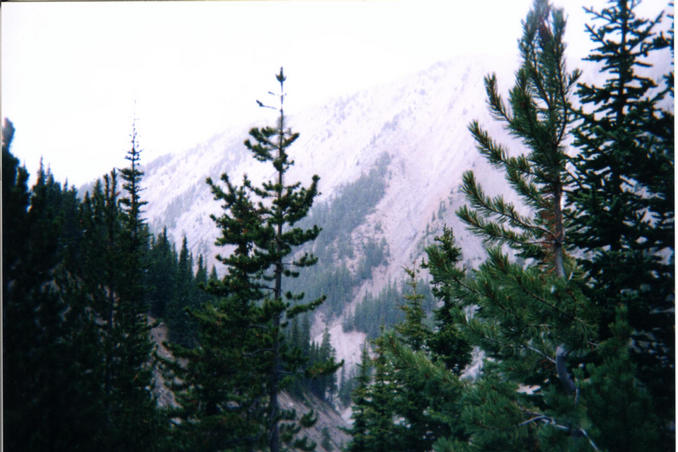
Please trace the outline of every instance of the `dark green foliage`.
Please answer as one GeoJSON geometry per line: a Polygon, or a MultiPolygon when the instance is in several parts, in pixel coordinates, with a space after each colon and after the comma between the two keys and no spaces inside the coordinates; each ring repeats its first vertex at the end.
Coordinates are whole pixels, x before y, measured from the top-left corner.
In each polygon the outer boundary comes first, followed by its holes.
{"type": "Polygon", "coordinates": [[[149,269],[146,282],[148,290],[147,294],[147,298],[151,314],[157,318],[165,318],[167,314],[168,304],[173,298],[176,292],[176,276],[178,264],[178,256],[173,246],[170,242],[167,236],[167,230],[165,227],[162,232],[152,240],[149,252],[149,269]]]}
{"type": "Polygon", "coordinates": [[[384,347],[390,352],[387,356],[392,366],[392,399],[394,417],[399,420],[394,428],[397,435],[394,442],[406,450],[430,450],[433,442],[437,437],[449,434],[445,424],[440,425],[429,416],[432,409],[431,401],[441,402],[442,393],[434,395],[425,393],[430,383],[429,374],[421,375],[403,355],[413,352],[424,352],[432,332],[424,323],[425,313],[422,307],[423,296],[417,292],[417,275],[416,270],[405,268],[409,278],[407,284],[411,291],[404,296],[405,303],[400,305],[400,309],[405,313],[404,320],[394,327],[399,336],[385,335],[377,340],[380,347],[384,347]],[[444,432],[439,431],[442,425],[444,432]]]}
{"type": "MultiPolygon", "coordinates": [[[[298,348],[288,347],[284,328],[299,315],[312,310],[322,303],[324,296],[306,302],[303,293],[296,293],[283,286],[284,278],[296,278],[300,269],[316,264],[316,258],[308,252],[294,254],[297,249],[318,236],[320,229],[316,226],[308,228],[299,227],[299,222],[307,215],[317,193],[318,176],[314,176],[308,188],[298,183],[289,184],[284,178],[293,163],[287,150],[299,136],[286,128],[282,92],[285,77],[281,68],[277,78],[281,88],[278,126],[252,129],[245,145],[257,160],[271,165],[275,171],[274,178],[256,187],[245,175],[241,186],[233,185],[227,174],[221,175],[222,185],[207,180],[216,199],[223,202],[223,214],[212,217],[221,230],[216,245],[233,247],[229,256],[216,256],[226,267],[227,272],[220,281],[209,281],[208,292],[219,298],[202,309],[191,311],[198,324],[198,345],[191,350],[176,344],[170,347],[178,361],[166,363],[173,386],[178,392],[179,407],[173,414],[182,420],[174,429],[182,449],[190,450],[249,449],[266,445],[274,452],[284,444],[307,451],[315,446],[296,435],[315,421],[311,413],[296,419],[295,413],[280,409],[277,396],[304,368],[304,358],[298,348]]],[[[334,362],[316,363],[305,372],[317,376],[333,373],[338,367],[334,362]]]]}
{"type": "Polygon", "coordinates": [[[371,373],[372,363],[367,344],[363,344],[360,364],[358,364],[358,373],[356,377],[356,385],[352,395],[353,407],[352,414],[353,424],[350,431],[351,435],[351,440],[347,447],[347,451],[356,452],[369,451],[368,425],[368,405],[370,401],[369,391],[371,379],[371,373]]]}
{"type": "MultiPolygon", "coordinates": [[[[152,359],[154,345],[150,336],[150,326],[147,317],[146,288],[144,284],[147,265],[148,235],[142,215],[142,208],[145,203],[140,198],[142,173],[139,165],[140,153],[135,128],[132,135],[131,147],[126,156],[130,166],[120,171],[123,184],[123,195],[119,202],[122,226],[117,253],[122,254],[119,267],[111,274],[120,280],[112,279],[110,284],[117,291],[117,299],[112,307],[112,325],[108,339],[113,342],[108,346],[111,354],[106,384],[110,383],[109,394],[111,401],[109,408],[110,423],[117,437],[112,442],[115,448],[126,450],[149,450],[155,448],[160,435],[160,418],[157,411],[157,401],[152,391],[154,366],[152,359]]],[[[114,182],[111,188],[115,193],[114,182]]]]}
{"type": "MultiPolygon", "coordinates": [[[[522,62],[507,106],[499,95],[495,76],[485,78],[490,110],[529,150],[519,157],[499,145],[475,122],[469,126],[482,154],[503,173],[529,211],[525,212],[500,197],[487,197],[471,172],[465,173],[463,190],[471,204],[457,213],[487,243],[488,258],[477,270],[460,269],[461,256],[448,229],[426,251],[435,294],[443,303],[435,314],[436,324],[421,350],[418,309],[408,309],[408,322],[398,328],[401,338],[388,334],[379,338],[377,359],[387,358],[383,373],[391,394],[390,415],[401,422],[390,425],[391,436],[411,450],[431,431],[434,450],[669,450],[673,449],[673,357],[672,315],[673,311],[673,194],[657,181],[673,179],[672,112],[662,110],[655,104],[672,92],[670,86],[656,88],[653,80],[633,75],[640,58],[666,45],[666,38],[651,35],[652,22],[633,19],[634,2],[616,1],[596,17],[607,25],[588,28],[598,46],[590,59],[603,62],[610,75],[603,88],[580,85],[583,108],[575,135],[582,152],[571,158],[564,145],[573,116],[568,97],[579,73],[567,74],[563,61],[563,13],[538,0],[524,23],[524,34],[520,44],[522,62]],[[456,388],[464,390],[441,398],[441,386],[426,387],[439,376],[450,380],[470,363],[470,345],[478,347],[487,357],[479,377],[456,388]],[[448,400],[440,411],[426,401],[448,400]]],[[[381,414],[360,409],[360,438],[368,438],[370,422],[385,422],[381,414]]],[[[365,390],[361,406],[368,407],[378,385],[374,383],[365,390]]]]}
{"type": "Polygon", "coordinates": [[[310,268],[301,277],[296,280],[286,279],[290,282],[287,285],[291,291],[303,291],[305,295],[308,299],[314,299],[326,293],[327,297],[320,309],[331,315],[336,315],[342,312],[345,305],[351,298],[351,294],[357,286],[358,282],[356,278],[344,263],[330,261],[326,266],[318,265],[310,268]]]}
{"type": "Polygon", "coordinates": [[[455,244],[452,229],[445,228],[442,235],[436,239],[436,243],[426,248],[428,262],[424,264],[424,268],[428,269],[432,277],[433,294],[437,299],[442,301],[442,305],[434,311],[435,329],[429,337],[427,343],[428,348],[436,359],[442,361],[449,370],[458,376],[471,362],[471,345],[462,337],[461,330],[466,323],[467,316],[463,309],[461,298],[464,294],[459,289],[465,284],[466,278],[465,272],[457,267],[461,259],[461,251],[455,244]]]}
{"type": "Polygon", "coordinates": [[[382,327],[386,328],[390,328],[402,319],[403,313],[397,307],[397,300],[401,299],[400,294],[395,285],[389,282],[387,286],[383,288],[376,297],[368,293],[356,307],[353,313],[344,319],[343,324],[344,331],[356,330],[366,332],[368,339],[374,339],[379,335],[382,327]]]}
{"type": "Polygon", "coordinates": [[[369,401],[366,407],[367,450],[378,451],[391,451],[399,447],[395,433],[394,416],[393,383],[392,379],[393,365],[386,357],[382,342],[378,338],[375,342],[375,357],[373,361],[374,371],[372,384],[369,389],[369,401]]]}
{"type": "MultiPolygon", "coordinates": [[[[21,245],[26,246],[25,236],[26,232],[27,212],[29,205],[30,194],[27,187],[28,174],[25,168],[19,166],[19,161],[10,152],[11,144],[15,130],[13,124],[5,118],[2,131],[2,147],[3,159],[2,163],[3,191],[3,226],[2,231],[4,244],[12,244],[16,246],[3,246],[3,272],[13,272],[13,266],[17,264],[19,257],[24,254],[21,245]]],[[[3,293],[7,293],[7,279],[3,277],[3,293]]]]}
{"type": "MultiPolygon", "coordinates": [[[[307,384],[311,392],[322,400],[331,401],[333,394],[337,392],[337,380],[335,372],[330,374],[321,374],[316,377],[309,380],[307,384]]],[[[330,343],[330,335],[326,326],[323,335],[322,342],[315,352],[311,351],[309,362],[310,369],[314,369],[315,364],[320,363],[334,362],[335,356],[335,352],[330,343]]]]}
{"type": "Polygon", "coordinates": [[[5,449],[64,450],[96,448],[102,444],[101,424],[103,420],[101,381],[101,367],[98,357],[100,345],[93,317],[86,309],[86,296],[66,265],[66,256],[70,255],[73,244],[66,237],[78,220],[72,207],[78,207],[73,192],[66,190],[41,168],[34,186],[29,193],[26,184],[28,174],[10,153],[11,123],[6,120],[3,135],[3,284],[4,442],[5,449]]]}
{"type": "Polygon", "coordinates": [[[167,230],[163,229],[161,233],[151,241],[147,257],[148,261],[145,285],[146,289],[146,302],[149,307],[151,315],[159,320],[163,320],[168,327],[170,341],[190,348],[197,342],[197,326],[195,320],[188,311],[197,309],[213,298],[205,289],[209,279],[217,280],[216,269],[212,267],[212,275],[208,278],[203,256],[199,255],[196,269],[194,274],[194,256],[189,252],[187,239],[183,237],[181,251],[177,253],[174,246],[167,237],[167,230]]]}
{"type": "Polygon", "coordinates": [[[291,379],[288,391],[300,399],[304,398],[305,394],[309,393],[314,395],[321,400],[332,402],[334,395],[338,390],[335,372],[327,373],[333,366],[335,351],[331,345],[329,332],[326,327],[320,344],[313,342],[310,336],[310,327],[309,314],[303,314],[301,324],[297,318],[293,319],[287,331],[286,339],[289,349],[295,351],[298,360],[305,363],[304,375],[300,378],[291,379]],[[329,368],[327,363],[331,364],[329,368]]]}
{"type": "Polygon", "coordinates": [[[394,417],[394,425],[392,429],[393,440],[402,450],[423,451],[431,450],[435,443],[442,438],[467,439],[461,421],[461,398],[463,385],[457,376],[452,373],[441,363],[433,363],[434,356],[422,350],[416,351],[404,343],[410,338],[406,336],[398,338],[390,332],[379,339],[392,366],[391,388],[392,406],[394,417]]]}
{"type": "Polygon", "coordinates": [[[526,214],[500,196],[492,198],[484,194],[471,172],[465,173],[463,190],[472,206],[460,209],[457,214],[489,245],[506,245],[529,264],[524,266],[514,263],[501,247],[488,247],[488,259],[469,277],[454,267],[455,252],[450,237],[442,237],[438,250],[429,250],[429,263],[434,279],[447,280],[439,289],[449,300],[458,299],[467,312],[473,311],[472,318],[465,319],[457,310],[450,319],[462,333],[465,340],[483,350],[494,362],[486,365],[479,380],[464,397],[464,416],[470,443],[482,449],[527,449],[564,449],[588,447],[587,430],[591,429],[590,419],[578,399],[576,385],[567,369],[588,354],[596,333],[595,313],[581,291],[580,273],[566,252],[573,247],[566,239],[573,227],[562,210],[563,197],[569,182],[565,142],[572,115],[568,96],[579,74],[566,72],[562,38],[565,27],[563,12],[553,8],[546,1],[536,0],[523,25],[524,33],[519,44],[522,60],[514,88],[509,92],[509,106],[505,105],[497,90],[496,77],[490,76],[485,79],[489,106],[495,118],[502,121],[513,135],[521,139],[529,152],[516,157],[496,142],[474,121],[470,127],[479,149],[489,162],[504,172],[508,182],[530,211],[526,214]]]}
{"type": "Polygon", "coordinates": [[[404,319],[402,323],[396,325],[395,329],[399,334],[403,343],[410,347],[415,352],[423,349],[430,337],[431,331],[424,323],[426,315],[422,305],[424,299],[423,295],[417,292],[417,287],[416,270],[406,268],[405,270],[409,277],[407,284],[410,288],[411,292],[404,296],[406,303],[401,305],[400,308],[404,313],[404,319]]]}
{"type": "Polygon", "coordinates": [[[375,342],[376,348],[376,358],[370,359],[366,345],[363,350],[357,384],[353,397],[354,404],[352,417],[354,421],[351,431],[352,439],[347,448],[348,451],[356,452],[361,451],[386,451],[399,449],[394,432],[396,428],[393,423],[394,419],[391,376],[392,366],[385,356],[382,346],[379,342],[375,342]],[[370,375],[370,368],[374,369],[373,375],[370,375]]]}
{"type": "MultiPolygon", "coordinates": [[[[407,283],[402,283],[400,289],[395,283],[390,283],[375,296],[369,293],[357,305],[353,314],[346,317],[343,322],[344,331],[355,330],[365,332],[370,340],[379,336],[382,326],[388,330],[404,319],[404,311],[398,307],[408,290],[407,283]]],[[[419,289],[419,295],[423,297],[421,302],[422,308],[427,315],[433,311],[434,301],[430,286],[425,280],[421,279],[415,283],[419,289]]]]}
{"type": "Polygon", "coordinates": [[[164,361],[170,386],[177,398],[178,408],[170,412],[178,421],[172,434],[177,450],[249,450],[255,447],[263,447],[267,442],[266,403],[268,374],[260,369],[268,364],[262,351],[270,347],[261,341],[263,326],[256,323],[264,314],[263,309],[251,301],[262,298],[262,291],[257,282],[250,280],[248,270],[263,271],[263,267],[250,257],[251,240],[244,231],[254,231],[260,224],[253,207],[242,188],[236,189],[229,184],[227,193],[215,187],[215,195],[224,201],[228,213],[217,219],[222,226],[222,236],[219,243],[235,242],[236,249],[227,257],[219,257],[228,267],[228,273],[220,280],[210,280],[206,290],[218,297],[191,314],[198,326],[197,347],[188,348],[176,343],[169,346],[177,360],[164,361]]]}
{"type": "Polygon", "coordinates": [[[649,450],[671,450],[671,445],[667,448],[661,447],[662,421],[658,414],[662,413],[657,408],[657,402],[639,382],[637,368],[631,357],[631,350],[628,345],[631,334],[626,307],[619,307],[615,321],[609,325],[612,335],[601,343],[596,353],[595,362],[586,367],[588,377],[581,390],[582,396],[588,403],[588,415],[594,420],[591,435],[595,437],[599,446],[609,450],[631,451],[645,448],[649,450]]]}
{"type": "MultiPolygon", "coordinates": [[[[675,420],[674,254],[674,114],[667,101],[673,103],[673,74],[660,80],[649,71],[651,57],[659,54],[668,59],[673,40],[672,27],[669,38],[657,30],[663,18],[661,14],[652,20],[637,17],[635,11],[638,1],[612,1],[601,11],[586,9],[593,21],[586,27],[595,48],[587,59],[598,63],[605,78],[600,84],[580,84],[577,94],[583,107],[577,112],[580,120],[574,132],[575,144],[580,150],[573,162],[576,169],[575,188],[568,198],[568,205],[577,213],[580,227],[572,233],[572,239],[584,257],[579,260],[588,280],[586,292],[601,313],[600,323],[602,339],[614,341],[617,309],[623,305],[628,312],[629,334],[634,343],[629,358],[637,368],[636,375],[650,390],[655,412],[660,418],[661,443],[665,449],[674,446],[674,431],[665,428],[675,420]]],[[[632,433],[621,422],[615,431],[632,433]]],[[[633,442],[630,438],[627,443],[629,448],[633,442]]]]}
{"type": "MultiPolygon", "coordinates": [[[[138,211],[130,206],[143,204],[128,197],[132,204],[120,203],[115,171],[81,202],[73,189],[63,187],[41,168],[31,192],[26,189],[27,175],[10,153],[8,141],[3,141],[3,209],[14,214],[12,224],[4,223],[5,233],[22,234],[22,238],[4,236],[3,252],[5,401],[5,445],[8,449],[49,450],[154,450],[160,436],[160,420],[151,391],[151,360],[143,290],[144,228],[138,211]]],[[[8,125],[3,137],[12,138],[8,125]]]]}
{"type": "Polygon", "coordinates": [[[352,431],[354,438],[348,450],[395,450],[422,451],[431,450],[437,439],[459,437],[462,430],[458,425],[460,408],[458,404],[461,386],[457,376],[449,372],[442,363],[433,364],[433,356],[428,352],[427,345],[434,333],[424,323],[424,313],[421,304],[423,298],[417,291],[416,271],[408,270],[410,291],[405,297],[406,303],[400,306],[405,313],[405,320],[395,327],[398,334],[384,333],[374,341],[376,357],[373,361],[375,369],[372,383],[364,368],[368,358],[364,350],[363,361],[354,392],[354,427],[352,431]]]}
{"type": "Polygon", "coordinates": [[[166,310],[166,317],[170,335],[170,341],[184,346],[191,347],[195,339],[196,333],[196,327],[195,323],[188,313],[188,310],[199,308],[202,300],[201,292],[194,278],[193,267],[193,258],[191,254],[188,250],[187,240],[184,236],[176,267],[175,279],[176,283],[173,295],[169,300],[166,310]]]}

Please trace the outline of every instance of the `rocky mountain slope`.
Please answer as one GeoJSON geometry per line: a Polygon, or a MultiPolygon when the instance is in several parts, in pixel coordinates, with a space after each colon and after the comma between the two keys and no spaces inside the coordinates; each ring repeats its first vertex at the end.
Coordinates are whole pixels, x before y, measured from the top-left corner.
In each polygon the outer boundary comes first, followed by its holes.
{"type": "MultiPolygon", "coordinates": [[[[477,263],[483,253],[481,244],[462,227],[453,212],[465,202],[459,188],[463,172],[470,169],[475,171],[488,193],[503,191],[504,181],[480,158],[467,127],[471,120],[478,119],[490,133],[507,143],[511,141],[499,124],[490,118],[485,101],[483,76],[496,71],[503,93],[513,80],[515,62],[473,57],[437,64],[424,71],[385,85],[370,88],[289,117],[288,124],[301,135],[290,151],[296,163],[288,179],[309,183],[313,173],[320,176],[321,202],[329,203],[346,186],[376,167],[383,168],[385,186],[381,197],[362,220],[350,233],[350,242],[360,255],[358,245],[367,239],[386,240],[389,259],[372,271],[356,291],[346,295],[344,311],[350,310],[367,293],[376,293],[389,282],[403,279],[403,267],[421,261],[423,249],[446,224],[453,228],[469,264],[477,263]]],[[[193,254],[203,254],[211,266],[218,251],[213,245],[218,231],[208,215],[219,212],[220,206],[213,200],[205,179],[209,176],[215,180],[225,171],[235,183],[245,173],[256,182],[272,176],[270,169],[251,158],[242,143],[247,137],[249,125],[233,126],[183,153],[161,157],[147,165],[145,179],[148,222],[157,231],[165,226],[176,244],[186,235],[193,254]]],[[[319,337],[327,321],[338,358],[346,361],[349,368],[357,361],[364,334],[357,332],[343,332],[340,315],[330,319],[317,316],[313,334],[319,337]]],[[[274,123],[276,113],[262,108],[261,118],[253,118],[252,125],[261,126],[274,123]]],[[[512,143],[512,149],[521,149],[520,144],[512,143]]],[[[356,262],[346,259],[349,269],[356,262]]]]}

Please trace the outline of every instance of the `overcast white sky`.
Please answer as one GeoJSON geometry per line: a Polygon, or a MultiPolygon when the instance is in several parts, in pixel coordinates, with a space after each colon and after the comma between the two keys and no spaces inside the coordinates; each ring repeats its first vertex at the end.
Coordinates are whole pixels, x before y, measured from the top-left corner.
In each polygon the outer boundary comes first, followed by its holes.
{"type": "MultiPolygon", "coordinates": [[[[438,61],[445,61],[468,54],[517,54],[516,43],[532,0],[380,0],[362,1],[340,0],[336,1],[196,2],[7,3],[2,5],[2,116],[12,119],[16,129],[13,151],[34,175],[41,156],[57,177],[77,186],[125,164],[123,158],[128,146],[132,122],[135,115],[145,163],[164,153],[184,150],[234,124],[267,121],[268,117],[255,105],[255,99],[265,99],[265,93],[275,87],[274,75],[282,64],[287,74],[288,112],[420,70],[438,61]]],[[[573,52],[588,45],[581,5],[601,5],[601,0],[555,0],[555,5],[564,5],[570,17],[568,43],[573,52]]],[[[668,2],[660,0],[646,0],[644,9],[656,14],[668,2]]]]}

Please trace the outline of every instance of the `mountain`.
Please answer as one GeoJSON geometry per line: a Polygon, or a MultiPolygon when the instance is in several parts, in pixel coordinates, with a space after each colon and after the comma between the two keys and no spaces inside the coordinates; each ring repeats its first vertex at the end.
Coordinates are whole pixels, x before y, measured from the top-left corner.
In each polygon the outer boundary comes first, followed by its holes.
{"type": "MultiPolygon", "coordinates": [[[[349,369],[357,362],[364,333],[357,331],[344,332],[341,321],[365,295],[377,293],[389,284],[404,280],[403,267],[421,262],[424,247],[447,225],[453,228],[469,265],[477,263],[483,255],[481,243],[467,232],[457,219],[454,211],[465,202],[458,188],[464,171],[472,168],[488,193],[504,191],[505,183],[480,157],[467,127],[471,120],[478,119],[492,136],[503,137],[510,149],[521,149],[491,118],[486,107],[483,77],[494,71],[503,89],[513,83],[515,64],[508,59],[467,57],[434,65],[423,71],[384,85],[372,87],[290,116],[287,124],[301,135],[290,151],[295,162],[289,178],[308,184],[313,174],[319,174],[321,195],[311,215],[324,230],[318,240],[334,251],[323,255],[318,266],[347,269],[351,276],[351,284],[333,305],[316,316],[312,333],[319,338],[327,321],[338,358],[346,360],[349,369]],[[379,256],[370,263],[360,259],[368,247],[379,256]]],[[[182,153],[162,157],[146,165],[144,183],[148,222],[156,232],[165,227],[176,244],[186,235],[193,255],[203,254],[211,266],[218,251],[213,245],[218,231],[209,215],[220,211],[205,182],[207,176],[217,180],[225,171],[235,183],[246,173],[255,183],[271,176],[270,169],[253,159],[242,144],[251,126],[232,126],[208,140],[182,153]]],[[[276,120],[275,114],[263,108],[261,118],[253,118],[251,125],[263,126],[276,120]]]]}

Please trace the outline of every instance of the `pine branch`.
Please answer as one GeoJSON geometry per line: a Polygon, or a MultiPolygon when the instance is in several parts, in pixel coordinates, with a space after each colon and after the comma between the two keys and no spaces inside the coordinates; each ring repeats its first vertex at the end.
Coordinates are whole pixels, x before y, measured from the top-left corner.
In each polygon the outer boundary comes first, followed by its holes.
{"type": "MultiPolygon", "coordinates": [[[[484,211],[487,216],[494,214],[499,217],[499,221],[507,221],[513,226],[527,230],[538,231],[550,237],[553,237],[552,232],[547,229],[533,223],[526,217],[519,215],[514,205],[506,202],[500,197],[491,198],[487,197],[478,185],[472,172],[468,171],[463,174],[463,185],[462,190],[470,199],[473,206],[484,211]]],[[[511,237],[509,233],[507,236],[510,240],[516,240],[517,236],[511,237]]],[[[467,218],[474,218],[472,216],[467,218]]]]}
{"type": "Polygon", "coordinates": [[[599,451],[599,449],[583,427],[574,429],[569,426],[559,424],[555,418],[540,413],[536,413],[525,410],[522,410],[527,414],[531,415],[533,417],[516,425],[519,426],[524,426],[536,422],[543,422],[552,426],[557,429],[562,430],[575,435],[579,434],[585,437],[594,451],[599,451]]]}

